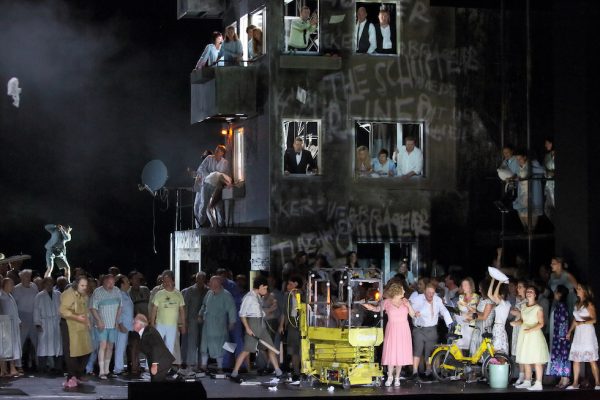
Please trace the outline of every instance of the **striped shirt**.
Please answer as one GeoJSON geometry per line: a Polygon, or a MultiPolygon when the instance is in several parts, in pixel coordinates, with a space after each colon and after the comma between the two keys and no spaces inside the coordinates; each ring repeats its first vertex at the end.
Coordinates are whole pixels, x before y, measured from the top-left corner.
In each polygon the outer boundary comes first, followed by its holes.
{"type": "Polygon", "coordinates": [[[122,300],[121,297],[121,290],[115,287],[110,292],[101,286],[94,290],[91,309],[92,308],[98,311],[100,317],[104,324],[106,329],[112,329],[116,327],[116,317],[122,300]]]}

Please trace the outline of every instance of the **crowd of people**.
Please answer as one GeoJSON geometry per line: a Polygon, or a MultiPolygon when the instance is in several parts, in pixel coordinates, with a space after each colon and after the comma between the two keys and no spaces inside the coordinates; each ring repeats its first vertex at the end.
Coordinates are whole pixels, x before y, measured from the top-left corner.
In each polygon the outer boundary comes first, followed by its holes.
{"type": "MultiPolygon", "coordinates": [[[[211,34],[211,42],[206,46],[195,67],[195,70],[200,70],[207,67],[241,65],[244,60],[244,51],[243,44],[239,38],[235,26],[227,26],[224,33],[216,31],[211,34]]],[[[247,61],[255,60],[263,55],[263,34],[261,29],[253,25],[249,25],[246,30],[249,40],[246,46],[246,51],[248,55],[247,61]]]]}
{"type": "Polygon", "coordinates": [[[411,136],[407,136],[404,140],[405,144],[395,150],[390,159],[388,149],[381,149],[376,158],[371,158],[369,148],[365,146],[359,146],[356,151],[356,174],[360,177],[399,177],[405,179],[421,177],[423,173],[423,152],[417,147],[415,138],[411,136]]]}
{"type": "Polygon", "coordinates": [[[517,212],[525,232],[534,232],[540,216],[545,215],[552,222],[554,217],[555,201],[554,193],[555,189],[555,150],[552,138],[546,138],[544,142],[545,153],[543,166],[526,151],[522,149],[517,150],[510,144],[505,145],[502,150],[503,159],[498,171],[499,176],[505,183],[504,197],[495,203],[502,212],[507,212],[512,208],[517,212]]]}
{"type": "MultiPolygon", "coordinates": [[[[308,255],[302,252],[283,266],[281,275],[256,276],[248,291],[246,274],[234,277],[228,269],[217,269],[209,278],[204,271],[196,273],[190,286],[180,291],[175,286],[173,271],[167,270],[158,276],[156,286],[150,289],[139,271],[123,274],[115,265],[97,279],[78,267],[74,270],[72,283],[64,277],[43,277],[17,265],[0,264],[0,364],[2,377],[20,377],[25,369],[68,374],[64,387],[74,388],[93,374],[102,381],[118,375],[135,378],[141,374],[140,356],[144,354],[152,380],[163,380],[177,371],[181,374],[203,372],[223,373],[225,369],[231,370],[231,378],[238,380],[241,372],[250,369],[251,360],[260,373],[272,372],[279,377],[287,370],[296,379],[300,373],[300,335],[295,293],[305,293],[308,273],[321,278],[337,279],[325,256],[319,255],[310,261],[308,255]],[[284,350],[280,360],[276,356],[277,349],[284,350]]],[[[549,269],[540,267],[539,276],[531,281],[522,269],[501,267],[496,259],[493,264],[511,277],[508,281],[483,280],[476,286],[473,279],[437,265],[430,278],[420,275],[405,261],[400,262],[394,276],[386,284],[379,304],[363,303],[364,313],[384,312],[387,318],[381,361],[387,373],[386,386],[399,386],[402,379],[433,380],[429,356],[447,329],[459,329],[462,337],[457,344],[465,354],[473,354],[482,342],[484,333],[492,333],[494,349],[514,358],[520,368],[515,387],[541,391],[544,376],[557,377],[557,388],[580,389],[585,363],[589,363],[593,378],[586,380],[599,391],[598,344],[595,332],[596,312],[592,290],[569,273],[563,258],[553,257],[549,269]]],[[[344,268],[369,274],[369,270],[360,266],[355,252],[348,255],[344,268]]],[[[332,299],[342,296],[332,284],[332,299]]]]}

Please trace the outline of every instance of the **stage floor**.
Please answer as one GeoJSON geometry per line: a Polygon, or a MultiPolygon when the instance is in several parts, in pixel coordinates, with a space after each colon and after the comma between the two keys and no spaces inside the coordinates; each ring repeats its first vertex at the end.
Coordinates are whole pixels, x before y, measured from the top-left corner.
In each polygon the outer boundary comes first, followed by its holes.
{"type": "MultiPolygon", "coordinates": [[[[336,386],[332,392],[327,390],[327,386],[321,385],[314,387],[301,387],[280,383],[274,391],[266,386],[272,377],[258,377],[249,375],[246,382],[260,382],[264,385],[241,385],[226,379],[218,379],[204,378],[200,379],[207,393],[207,398],[221,400],[247,398],[281,398],[298,397],[304,399],[326,397],[370,397],[374,399],[392,396],[401,396],[406,399],[429,397],[433,396],[447,399],[468,397],[472,399],[484,397],[489,400],[499,400],[518,392],[520,397],[530,399],[572,399],[583,400],[600,398],[600,392],[592,390],[566,391],[547,386],[542,392],[532,392],[510,388],[505,390],[491,389],[488,385],[481,383],[466,384],[462,382],[440,383],[436,382],[420,384],[403,381],[400,388],[374,387],[354,387],[348,390],[336,386]]],[[[83,390],[67,391],[62,389],[63,378],[56,378],[30,375],[18,379],[0,380],[0,400],[11,398],[50,399],[64,398],[69,399],[126,399],[128,395],[128,380],[117,378],[105,381],[92,378],[86,384],[83,390]]],[[[173,385],[186,385],[186,383],[173,383],[173,385]]]]}

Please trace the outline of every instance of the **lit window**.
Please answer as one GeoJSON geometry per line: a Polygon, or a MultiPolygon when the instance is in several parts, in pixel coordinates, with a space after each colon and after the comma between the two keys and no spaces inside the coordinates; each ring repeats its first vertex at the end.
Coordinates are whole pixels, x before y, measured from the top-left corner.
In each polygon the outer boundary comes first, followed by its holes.
{"type": "Polygon", "coordinates": [[[244,141],[244,128],[237,128],[234,132],[234,158],[233,162],[234,166],[234,182],[241,182],[245,180],[244,167],[245,160],[244,141]]]}
{"type": "Polygon", "coordinates": [[[394,55],[398,54],[398,44],[400,41],[400,11],[395,2],[382,2],[378,0],[364,0],[356,3],[356,15],[354,35],[354,52],[375,55],[390,54],[394,55]]]}
{"type": "Polygon", "coordinates": [[[320,46],[319,43],[319,32],[320,28],[319,21],[319,0],[283,0],[284,6],[284,23],[285,51],[293,53],[305,53],[303,54],[319,53],[320,46]]]}
{"type": "Polygon", "coordinates": [[[424,124],[420,122],[385,122],[357,121],[355,129],[356,136],[355,161],[355,176],[360,177],[394,177],[415,179],[425,176],[425,161],[424,124]]]}
{"type": "Polygon", "coordinates": [[[283,167],[285,175],[315,175],[321,172],[321,159],[320,120],[284,120],[283,125],[282,150],[283,154],[283,167]]]}
{"type": "Polygon", "coordinates": [[[266,8],[261,8],[251,13],[243,16],[240,20],[240,39],[244,47],[244,59],[249,61],[254,60],[266,53],[266,8]],[[250,26],[255,29],[250,30],[250,26]]]}

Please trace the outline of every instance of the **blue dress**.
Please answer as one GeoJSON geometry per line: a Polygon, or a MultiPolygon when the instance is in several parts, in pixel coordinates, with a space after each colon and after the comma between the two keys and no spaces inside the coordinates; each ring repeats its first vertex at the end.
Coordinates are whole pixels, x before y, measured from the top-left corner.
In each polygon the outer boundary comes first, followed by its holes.
{"type": "Polygon", "coordinates": [[[566,338],[569,327],[569,315],[566,304],[562,302],[557,302],[552,313],[553,331],[553,336],[551,346],[551,357],[549,365],[548,363],[547,375],[562,377],[569,377],[571,372],[571,363],[569,360],[570,342],[566,338]]]}

